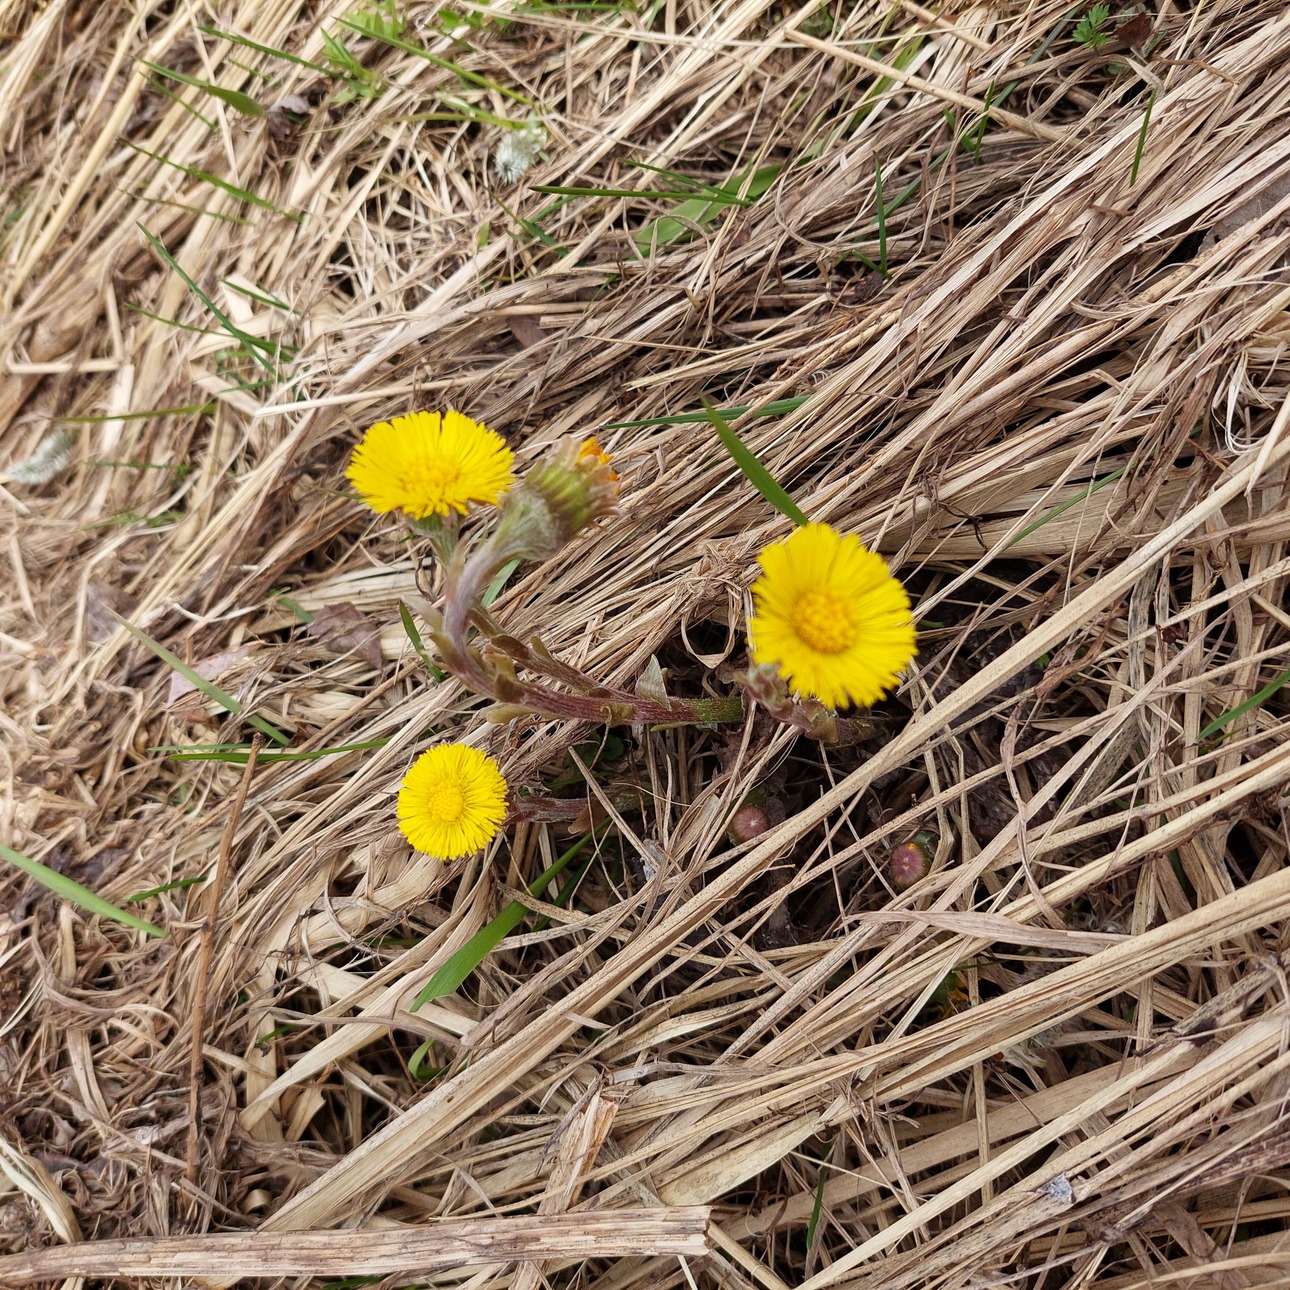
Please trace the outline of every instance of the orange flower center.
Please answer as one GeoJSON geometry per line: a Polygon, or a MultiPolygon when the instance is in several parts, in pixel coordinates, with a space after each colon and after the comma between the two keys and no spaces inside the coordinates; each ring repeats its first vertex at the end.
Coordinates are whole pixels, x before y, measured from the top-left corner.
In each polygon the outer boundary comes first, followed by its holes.
{"type": "Polygon", "coordinates": [[[814,588],[803,593],[794,603],[793,624],[799,638],[817,652],[830,655],[841,653],[854,643],[857,625],[853,606],[833,590],[826,588],[814,588]]]}
{"type": "Polygon", "coordinates": [[[443,783],[435,786],[428,795],[425,805],[427,814],[435,824],[449,824],[458,820],[463,813],[465,806],[465,797],[460,787],[454,783],[443,783]]]}

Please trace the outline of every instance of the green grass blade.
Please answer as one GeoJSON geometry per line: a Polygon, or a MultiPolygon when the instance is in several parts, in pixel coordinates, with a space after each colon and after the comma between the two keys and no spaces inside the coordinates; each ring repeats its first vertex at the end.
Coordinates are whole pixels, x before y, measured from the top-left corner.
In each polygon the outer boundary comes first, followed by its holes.
{"type": "Polygon", "coordinates": [[[880,162],[876,154],[874,158],[876,191],[876,216],[879,246],[879,254],[878,271],[885,279],[888,275],[886,211],[884,204],[882,174],[880,162]]]}
{"type": "Polygon", "coordinates": [[[205,125],[213,133],[217,127],[215,122],[203,114],[194,106],[186,101],[163,81],[148,75],[145,80],[149,87],[162,94],[205,125]]]}
{"type": "Polygon", "coordinates": [[[261,350],[273,350],[274,346],[241,330],[226,316],[183,269],[158,238],[149,231],[141,222],[138,226],[154,249],[181,279],[218,319],[226,331],[243,345],[251,356],[269,372],[276,375],[275,367],[261,350]]]}
{"type": "Polygon", "coordinates": [[[393,35],[366,29],[342,17],[338,22],[340,26],[426,60],[436,66],[453,73],[468,82],[480,88],[489,89],[535,110],[539,107],[530,97],[500,84],[485,76],[467,70],[450,61],[433,54],[419,46],[393,35]]]}
{"type": "MultiPolygon", "coordinates": [[[[409,1010],[414,1012],[427,1002],[454,993],[510,932],[514,930],[529,911],[521,902],[511,903],[444,963],[419,992],[409,1010]]],[[[570,863],[593,836],[590,832],[582,837],[527,888],[529,895],[538,899],[554,879],[570,863]]]]}
{"type": "MultiPolygon", "coordinates": [[[[529,190],[537,193],[554,195],[638,198],[652,200],[673,200],[688,201],[693,200],[693,193],[664,190],[637,190],[633,189],[544,185],[532,185],[529,190]]],[[[704,200],[720,204],[748,206],[753,204],[751,199],[728,194],[718,194],[704,200]]]]}
{"type": "Polygon", "coordinates": [[[235,110],[249,117],[258,118],[265,114],[265,108],[251,97],[239,91],[216,85],[210,82],[144,60],[140,60],[144,65],[157,74],[194,87],[224,102],[235,110]]]}
{"type": "Polygon", "coordinates": [[[494,603],[505,587],[511,576],[521,563],[520,559],[516,558],[508,562],[500,568],[481,598],[481,603],[485,608],[489,607],[494,603]]]}
{"type": "MultiPolygon", "coordinates": [[[[181,674],[195,687],[232,715],[243,715],[244,705],[195,671],[164,646],[108,607],[107,611],[115,621],[160,658],[181,674]]],[[[289,738],[263,718],[253,714],[245,718],[249,723],[275,742],[282,745],[289,743],[289,738]]]]}
{"type": "Polygon", "coordinates": [[[507,129],[522,129],[528,122],[498,116],[457,99],[449,94],[440,95],[440,102],[456,108],[456,112],[434,112],[413,114],[396,118],[399,122],[409,123],[443,121],[448,122],[475,122],[488,124],[507,129]]]}
{"type": "Polygon", "coordinates": [[[57,422],[71,424],[95,424],[115,421],[140,420],[174,415],[209,414],[217,408],[214,402],[184,405],[132,412],[128,411],[117,413],[59,417],[57,422]]]}
{"type": "Polygon", "coordinates": [[[809,522],[806,516],[787,493],[738,437],[714,406],[707,404],[707,416],[723,445],[741,471],[768,503],[799,525],[805,525],[809,522]]]}
{"type": "MultiPolygon", "coordinates": [[[[244,766],[248,759],[250,746],[245,744],[213,744],[209,745],[160,745],[151,747],[149,751],[161,753],[174,761],[211,761],[244,766]]],[[[290,749],[261,751],[258,757],[258,762],[287,761],[306,761],[383,747],[389,742],[387,738],[315,749],[290,749]]]]}
{"type": "Polygon", "coordinates": [[[284,50],[260,43],[238,34],[213,27],[199,25],[198,30],[204,34],[227,40],[276,58],[280,58],[312,70],[324,76],[330,76],[331,72],[329,68],[310,61],[284,50]]]}
{"type": "Polygon", "coordinates": [[[185,323],[162,315],[126,301],[123,305],[128,312],[136,313],[173,328],[201,335],[219,335],[223,333],[217,328],[205,328],[197,325],[185,323]]]}
{"type": "Polygon", "coordinates": [[[819,1221],[822,1211],[828,1166],[828,1158],[832,1145],[832,1138],[825,1146],[817,1182],[812,1210],[806,1232],[806,1243],[808,1251],[814,1248],[819,1221]]]}
{"type": "Polygon", "coordinates": [[[1094,481],[1079,493],[1054,507],[1042,516],[1024,527],[1007,545],[1004,550],[1009,549],[1072,507],[1085,500],[1101,489],[1122,477],[1126,468],[1122,467],[1094,481]]]}
{"type": "Polygon", "coordinates": [[[126,146],[137,152],[163,164],[178,170],[192,178],[210,185],[221,191],[262,209],[266,209],[299,223],[304,219],[304,215],[286,211],[273,203],[233,184],[209,172],[184,165],[132,142],[126,140],[126,146]]]}
{"type": "Polygon", "coordinates": [[[1142,123],[1138,136],[1129,181],[1129,186],[1134,186],[1137,180],[1140,164],[1144,150],[1152,113],[1157,93],[1153,90],[1149,96],[1142,123]]]}
{"type": "Polygon", "coordinates": [[[205,881],[205,876],[172,880],[164,884],[132,894],[125,899],[128,904],[139,903],[158,895],[167,893],[173,890],[183,889],[200,884],[205,881]]]}
{"type": "MultiPolygon", "coordinates": [[[[795,396],[790,398],[772,401],[754,410],[751,405],[725,407],[717,409],[718,415],[728,419],[733,419],[749,413],[755,417],[783,415],[804,405],[810,396],[795,396]]],[[[702,411],[611,423],[605,425],[604,430],[685,424],[711,423],[708,411],[702,411]]]]}
{"type": "MultiPolygon", "coordinates": [[[[237,283],[228,278],[221,278],[220,281],[231,290],[253,301],[291,313],[298,312],[286,302],[237,283]]],[[[298,220],[304,217],[288,216],[298,220]]]]}
{"type": "Polygon", "coordinates": [[[1290,681],[1290,669],[1281,673],[1266,686],[1248,699],[1214,720],[1201,730],[1198,735],[1198,742],[1209,738],[1220,731],[1227,725],[1252,709],[1261,705],[1274,695],[1290,681]]]}
{"type": "Polygon", "coordinates": [[[782,163],[773,163],[750,172],[747,168],[735,176],[726,184],[704,196],[689,198],[676,207],[671,214],[649,222],[634,234],[635,246],[641,255],[648,254],[652,246],[664,246],[687,238],[692,235],[695,226],[710,222],[731,204],[732,197],[746,206],[761,197],[783,170],[782,163]]]}
{"type": "Polygon", "coordinates": [[[632,166],[665,177],[684,189],[687,197],[705,194],[717,197],[725,196],[726,190],[720,186],[701,181],[672,170],[636,160],[628,163],[632,166]]]}
{"type": "Polygon", "coordinates": [[[400,601],[399,605],[401,622],[409,641],[426,669],[436,681],[444,681],[447,674],[434,663],[427,650],[409,608],[404,602],[400,601]]]}
{"type": "Polygon", "coordinates": [[[0,843],[0,856],[60,897],[91,913],[119,922],[156,937],[162,937],[166,934],[153,924],[113,905],[82,885],[44,865],[0,843]]]}

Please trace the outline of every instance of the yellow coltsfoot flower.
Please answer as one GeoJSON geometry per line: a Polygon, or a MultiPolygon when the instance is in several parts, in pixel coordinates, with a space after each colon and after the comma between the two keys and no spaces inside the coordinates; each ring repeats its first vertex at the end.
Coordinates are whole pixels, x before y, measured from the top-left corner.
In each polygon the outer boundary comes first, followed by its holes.
{"type": "Polygon", "coordinates": [[[444,860],[460,859],[481,849],[498,833],[507,813],[507,784],[494,759],[469,745],[442,744],[423,753],[406,773],[397,801],[399,829],[417,850],[444,860]]]}
{"type": "Polygon", "coordinates": [[[915,632],[909,599],[902,584],[891,575],[884,560],[852,535],[842,535],[824,523],[810,523],[763,549],[759,557],[762,573],[752,587],[756,610],[748,622],[752,662],[774,664],[791,688],[836,709],[850,704],[871,705],[896,683],[899,674],[915,655],[915,632]]]}
{"type": "Polygon", "coordinates": [[[451,409],[444,413],[421,411],[370,426],[354,452],[346,476],[370,508],[382,514],[401,509],[410,519],[424,520],[435,514],[446,519],[453,510],[465,516],[469,502],[494,503],[513,482],[513,454],[498,433],[451,409]]]}

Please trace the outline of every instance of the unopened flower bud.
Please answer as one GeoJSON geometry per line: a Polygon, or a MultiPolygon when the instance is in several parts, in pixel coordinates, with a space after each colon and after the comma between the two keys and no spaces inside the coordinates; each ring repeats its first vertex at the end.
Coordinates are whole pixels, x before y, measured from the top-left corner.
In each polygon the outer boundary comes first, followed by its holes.
{"type": "Polygon", "coordinates": [[[929,871],[938,841],[936,835],[921,830],[910,840],[892,849],[889,862],[889,872],[892,883],[898,890],[905,890],[923,878],[929,871]]]}
{"type": "Polygon", "coordinates": [[[520,485],[509,492],[504,499],[502,525],[511,544],[531,559],[545,559],[556,553],[560,547],[597,520],[613,515],[617,511],[618,477],[597,441],[591,436],[577,445],[570,440],[530,470],[520,485]]]}
{"type": "Polygon", "coordinates": [[[753,804],[745,804],[736,810],[729,825],[729,832],[732,839],[737,843],[747,842],[767,832],[771,826],[771,821],[767,812],[760,806],[753,804]]]}

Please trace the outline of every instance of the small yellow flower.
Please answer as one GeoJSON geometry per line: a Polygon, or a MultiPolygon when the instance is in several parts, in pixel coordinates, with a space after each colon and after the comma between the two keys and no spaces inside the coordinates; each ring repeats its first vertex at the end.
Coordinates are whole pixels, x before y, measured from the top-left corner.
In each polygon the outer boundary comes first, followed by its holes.
{"type": "Polygon", "coordinates": [[[513,481],[513,454],[498,433],[451,409],[443,413],[420,411],[371,426],[355,450],[346,476],[368,505],[380,514],[400,509],[409,517],[420,521],[437,514],[445,519],[453,509],[464,516],[469,502],[493,503],[513,481]]]}
{"type": "Polygon", "coordinates": [[[901,583],[891,576],[883,558],[865,548],[856,536],[840,534],[827,524],[811,523],[763,549],[759,557],[763,573],[752,586],[756,613],[748,620],[752,662],[774,664],[792,688],[836,709],[852,703],[867,706],[881,698],[915,654],[915,633],[909,599],[901,583]]]}
{"type": "Polygon", "coordinates": [[[595,436],[589,436],[580,443],[576,460],[580,467],[587,462],[593,463],[588,469],[594,469],[598,466],[606,467],[608,480],[615,483],[618,479],[618,475],[612,468],[611,458],[600,446],[595,436]]]}
{"type": "Polygon", "coordinates": [[[423,753],[406,773],[398,798],[398,818],[401,831],[418,851],[446,860],[458,859],[480,850],[496,835],[505,817],[507,785],[494,759],[469,745],[442,744],[423,753]]]}

